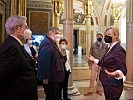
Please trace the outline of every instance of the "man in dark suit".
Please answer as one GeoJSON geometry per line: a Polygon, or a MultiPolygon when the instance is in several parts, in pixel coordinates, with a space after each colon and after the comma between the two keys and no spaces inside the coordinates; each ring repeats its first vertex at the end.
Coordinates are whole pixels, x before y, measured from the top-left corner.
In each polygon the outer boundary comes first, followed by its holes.
{"type": "Polygon", "coordinates": [[[37,86],[35,78],[34,68],[30,65],[32,65],[32,60],[28,54],[26,52],[22,46],[22,42],[20,41],[24,36],[24,32],[27,27],[26,18],[27,17],[21,16],[13,16],[8,18],[5,25],[8,36],[0,48],[0,100],[36,100],[38,99],[37,94],[37,86]]]}
{"type": "Polygon", "coordinates": [[[64,62],[63,57],[59,50],[58,45],[57,47],[56,43],[59,39],[59,35],[58,28],[55,27],[51,27],[48,32],[45,39],[42,42],[39,47],[38,65],[37,76],[38,79],[43,81],[43,85],[46,96],[46,100],[59,100],[59,82],[62,82],[64,79],[64,75],[63,60],[64,62]]]}
{"type": "Polygon", "coordinates": [[[123,77],[126,76],[127,72],[126,63],[126,52],[122,46],[120,44],[119,36],[119,32],[118,28],[114,27],[110,27],[106,29],[105,34],[105,42],[110,44],[110,48],[109,49],[105,54],[100,61],[99,61],[90,55],[88,58],[90,60],[96,63],[100,66],[101,66],[100,76],[100,80],[103,86],[105,96],[106,100],[119,100],[120,97],[122,93],[123,89],[123,77]]]}

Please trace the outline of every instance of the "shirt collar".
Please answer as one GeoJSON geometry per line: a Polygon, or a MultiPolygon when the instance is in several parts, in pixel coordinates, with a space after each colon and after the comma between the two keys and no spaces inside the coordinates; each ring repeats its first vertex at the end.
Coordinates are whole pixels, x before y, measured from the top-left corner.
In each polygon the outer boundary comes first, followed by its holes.
{"type": "Polygon", "coordinates": [[[118,42],[114,42],[110,47],[110,49],[116,44],[119,42],[117,41],[118,42]]]}
{"type": "Polygon", "coordinates": [[[9,35],[11,36],[17,40],[22,46],[23,44],[18,38],[13,35],[9,35]]]}

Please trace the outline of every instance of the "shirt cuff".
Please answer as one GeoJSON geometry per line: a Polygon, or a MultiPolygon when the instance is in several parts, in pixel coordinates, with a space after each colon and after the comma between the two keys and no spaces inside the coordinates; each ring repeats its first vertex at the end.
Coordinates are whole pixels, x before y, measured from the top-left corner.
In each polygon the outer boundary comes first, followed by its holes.
{"type": "Polygon", "coordinates": [[[97,64],[98,64],[99,60],[98,59],[94,59],[94,63],[97,64]]]}
{"type": "Polygon", "coordinates": [[[120,74],[119,75],[118,77],[114,77],[119,80],[119,79],[123,79],[124,77],[124,75],[122,71],[121,70],[116,70],[116,72],[120,74]]]}

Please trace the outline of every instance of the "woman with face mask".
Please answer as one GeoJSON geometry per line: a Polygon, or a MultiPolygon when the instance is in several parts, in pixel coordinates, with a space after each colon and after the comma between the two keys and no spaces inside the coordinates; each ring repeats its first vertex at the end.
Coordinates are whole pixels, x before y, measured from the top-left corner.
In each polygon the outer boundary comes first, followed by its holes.
{"type": "Polygon", "coordinates": [[[88,59],[91,61],[98,64],[101,68],[100,75],[99,77],[101,82],[103,86],[105,97],[106,100],[119,100],[120,97],[122,93],[123,89],[123,77],[126,76],[127,72],[126,63],[126,52],[122,46],[120,45],[119,32],[118,28],[114,27],[110,27],[105,30],[105,36],[104,38],[105,42],[110,44],[109,50],[106,52],[100,61],[94,58],[94,57],[90,55],[89,54],[88,59]]]}
{"type": "Polygon", "coordinates": [[[32,36],[31,38],[32,33],[30,29],[26,29],[24,32],[24,37],[26,41],[26,44],[24,44],[24,48],[31,57],[33,60],[33,66],[35,67],[37,63],[38,56],[38,52],[36,46],[34,45],[32,45],[32,36]]]}
{"type": "Polygon", "coordinates": [[[60,90],[59,88],[60,92],[60,96],[59,94],[60,98],[59,96],[60,100],[70,100],[72,99],[68,98],[67,89],[68,91],[68,81],[69,75],[71,71],[70,62],[70,52],[66,49],[67,47],[67,43],[68,43],[66,39],[61,39],[59,42],[59,49],[62,54],[65,61],[63,64],[65,73],[65,76],[63,82],[60,82],[59,87],[60,85],[60,90]],[[62,92],[63,90],[63,99],[61,98],[62,94],[61,95],[62,92]]]}

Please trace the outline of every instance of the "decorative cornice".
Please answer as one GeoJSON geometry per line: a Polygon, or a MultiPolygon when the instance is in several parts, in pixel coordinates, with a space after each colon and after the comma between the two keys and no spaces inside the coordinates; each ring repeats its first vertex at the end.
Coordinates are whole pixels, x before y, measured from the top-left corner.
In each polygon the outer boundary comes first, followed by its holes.
{"type": "Polygon", "coordinates": [[[52,9],[52,3],[51,2],[37,1],[28,1],[27,4],[27,8],[32,8],[45,9],[52,9]]]}
{"type": "Polygon", "coordinates": [[[0,12],[3,13],[5,12],[5,6],[0,0],[0,12]]]}

